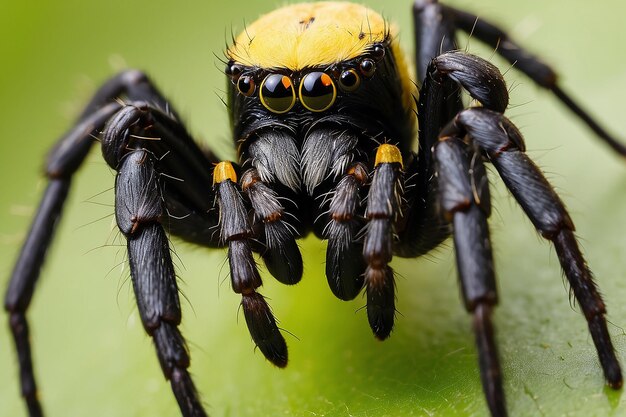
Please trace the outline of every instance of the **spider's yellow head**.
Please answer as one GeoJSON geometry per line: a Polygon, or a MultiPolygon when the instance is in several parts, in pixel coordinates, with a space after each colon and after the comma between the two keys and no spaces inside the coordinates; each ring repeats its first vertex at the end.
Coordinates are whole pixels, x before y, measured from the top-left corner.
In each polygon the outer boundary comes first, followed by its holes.
{"type": "Polygon", "coordinates": [[[410,79],[404,56],[400,48],[396,29],[379,14],[361,5],[344,2],[320,2],[291,5],[270,12],[246,27],[226,51],[227,60],[226,73],[229,77],[229,105],[235,140],[241,142],[262,129],[277,129],[279,125],[293,132],[299,137],[313,125],[323,120],[326,124],[352,126],[370,136],[411,143],[415,135],[415,85],[410,79]]]}
{"type": "Polygon", "coordinates": [[[308,68],[323,67],[348,61],[363,55],[375,44],[389,43],[398,67],[398,74],[404,90],[403,101],[408,108],[413,106],[412,96],[415,89],[408,72],[404,56],[398,43],[397,30],[378,13],[362,5],[344,2],[316,2],[290,5],[270,12],[246,27],[225,53],[231,62],[247,67],[270,69],[275,68],[284,69],[295,72],[308,68]]]}

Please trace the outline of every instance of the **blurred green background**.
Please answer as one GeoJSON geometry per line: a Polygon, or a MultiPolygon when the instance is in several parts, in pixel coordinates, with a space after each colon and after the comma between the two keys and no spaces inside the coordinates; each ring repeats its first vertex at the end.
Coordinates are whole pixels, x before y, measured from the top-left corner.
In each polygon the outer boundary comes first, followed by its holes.
{"type": "MultiPolygon", "coordinates": [[[[189,342],[196,384],[212,416],[343,416],[347,417],[452,416],[481,416],[486,414],[469,320],[459,301],[453,254],[449,243],[419,260],[393,260],[397,272],[399,313],[393,337],[385,343],[376,342],[369,331],[361,297],[347,304],[332,297],[323,274],[324,244],[309,238],[300,245],[306,262],[303,283],[288,289],[267,276],[262,291],[270,300],[290,346],[290,366],[285,370],[273,369],[253,347],[238,307],[239,299],[229,288],[224,251],[210,251],[174,241],[184,307],[183,331],[189,342]]],[[[121,68],[134,67],[148,71],[187,120],[192,132],[226,158],[232,158],[226,112],[222,102],[224,79],[219,58],[230,34],[282,2],[250,1],[233,2],[197,1],[166,2],[113,0],[105,2],[66,1],[48,2],[0,1],[0,251],[0,287],[5,287],[15,257],[45,183],[40,174],[44,155],[55,139],[65,131],[98,85],[121,68]]],[[[177,416],[177,406],[159,369],[154,350],[139,321],[126,268],[123,242],[113,225],[113,174],[95,148],[77,179],[29,314],[34,342],[34,359],[43,402],[49,416],[177,416]]],[[[495,211],[491,221],[501,299],[496,318],[509,410],[516,416],[626,416],[622,393],[605,390],[599,364],[582,316],[570,307],[554,251],[537,234],[500,183],[492,187],[495,211]]],[[[609,306],[610,331],[623,361],[626,350],[626,219],[626,163],[600,144],[551,97],[513,70],[505,73],[513,95],[508,115],[524,130],[530,155],[544,168],[572,212],[581,241],[609,306]]],[[[626,84],[626,56],[622,51],[624,2],[545,1],[451,0],[452,5],[468,8],[503,24],[522,42],[554,64],[563,75],[563,83],[614,132],[626,132],[622,102],[626,84]]],[[[13,345],[4,323],[0,329],[0,417],[26,415],[19,397],[13,345]]],[[[401,26],[403,46],[412,48],[410,1],[365,1],[401,26]]],[[[491,59],[494,54],[471,40],[469,49],[491,59]]],[[[504,71],[510,66],[493,57],[504,71]]]]}

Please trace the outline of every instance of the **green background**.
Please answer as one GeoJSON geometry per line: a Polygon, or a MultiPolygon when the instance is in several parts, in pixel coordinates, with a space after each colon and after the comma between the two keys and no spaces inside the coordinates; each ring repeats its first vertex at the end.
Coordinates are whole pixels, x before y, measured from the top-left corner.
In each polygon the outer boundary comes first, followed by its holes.
{"type": "MultiPolygon", "coordinates": [[[[477,368],[470,321],[460,303],[450,242],[419,260],[396,260],[399,316],[390,341],[377,343],[368,329],[363,298],[347,303],[333,299],[323,274],[324,244],[309,238],[301,246],[306,265],[304,280],[294,288],[286,288],[267,276],[261,292],[269,298],[282,327],[289,331],[290,364],[286,370],[276,370],[255,352],[238,306],[239,298],[230,291],[224,251],[210,251],[174,241],[184,307],[183,333],[189,341],[196,384],[212,416],[343,416],[347,417],[418,416],[480,416],[486,414],[477,368]]],[[[219,59],[227,39],[260,14],[283,2],[243,1],[218,6],[212,1],[17,2],[0,0],[0,287],[4,286],[45,182],[40,175],[44,153],[69,126],[93,91],[110,75],[127,66],[147,70],[186,118],[193,132],[225,158],[231,158],[226,110],[221,102],[225,81],[219,59]]],[[[113,224],[113,174],[95,149],[79,174],[28,316],[32,324],[35,363],[44,406],[50,416],[177,416],[177,406],[161,374],[151,341],[140,325],[125,265],[124,244],[113,224]]],[[[571,309],[554,251],[540,238],[498,180],[492,188],[495,209],[491,221],[501,301],[495,317],[511,415],[626,416],[623,394],[605,389],[598,361],[582,315],[571,309]]],[[[610,331],[623,361],[626,350],[626,234],[626,164],[598,142],[551,97],[513,70],[505,74],[513,95],[509,115],[525,134],[530,155],[543,167],[570,209],[587,256],[605,296],[609,309],[610,331]]],[[[626,9],[622,1],[536,1],[458,0],[449,2],[478,12],[508,27],[516,38],[554,64],[563,75],[563,84],[615,132],[626,131],[622,102],[626,84],[623,19],[626,9]]],[[[12,342],[4,324],[0,326],[0,416],[25,416],[19,393],[12,342]]],[[[380,1],[365,2],[402,26],[401,40],[407,51],[412,47],[410,1],[380,1]]],[[[468,49],[492,60],[493,53],[472,41],[468,49]]],[[[493,57],[504,71],[511,66],[493,57]]]]}

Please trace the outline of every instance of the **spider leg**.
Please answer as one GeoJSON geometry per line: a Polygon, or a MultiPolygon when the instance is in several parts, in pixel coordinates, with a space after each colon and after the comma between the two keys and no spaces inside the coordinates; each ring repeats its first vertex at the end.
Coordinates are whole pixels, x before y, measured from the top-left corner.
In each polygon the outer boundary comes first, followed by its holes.
{"type": "Polygon", "coordinates": [[[49,154],[45,172],[49,182],[11,276],[5,297],[5,308],[9,313],[9,320],[18,356],[20,371],[21,391],[31,416],[42,415],[41,405],[37,396],[37,390],[32,363],[32,355],[30,347],[28,323],[26,319],[26,312],[30,304],[47,249],[50,244],[71,184],[71,178],[85,158],[93,142],[93,137],[97,135],[107,121],[121,106],[117,103],[112,103],[113,99],[124,92],[139,95],[146,80],[144,75],[135,71],[129,71],[118,75],[109,81],[96,93],[79,118],[76,126],[58,141],[49,154]]]}
{"type": "Polygon", "coordinates": [[[394,238],[395,224],[400,215],[402,189],[401,184],[403,161],[399,150],[396,146],[389,144],[381,144],[377,150],[372,178],[367,198],[366,215],[367,221],[363,246],[363,257],[367,264],[365,272],[365,280],[367,299],[367,313],[370,326],[378,339],[383,340],[389,336],[393,328],[395,311],[395,286],[392,268],[388,264],[392,258],[392,245],[394,238]]]}
{"type": "Polygon", "coordinates": [[[65,136],[50,155],[46,171],[49,182],[15,266],[5,296],[5,308],[9,314],[10,327],[15,341],[20,369],[21,390],[31,416],[43,415],[37,395],[37,390],[33,369],[26,312],[30,304],[41,267],[44,261],[46,251],[50,244],[66,198],[70,187],[72,174],[84,158],[92,142],[91,133],[103,126],[106,120],[120,108],[119,104],[113,103],[99,109],[92,114],[82,118],[81,122],[65,136]]]}
{"type": "Polygon", "coordinates": [[[160,364],[165,377],[171,382],[172,389],[184,416],[206,416],[197,392],[187,369],[190,363],[190,357],[184,340],[178,329],[181,319],[181,312],[175,273],[173,266],[167,237],[160,223],[163,214],[163,205],[160,193],[154,155],[143,149],[137,149],[121,158],[116,179],[116,217],[118,226],[127,239],[127,244],[132,282],[140,315],[146,332],[153,338],[160,364]]]}
{"type": "Polygon", "coordinates": [[[363,163],[357,162],[350,167],[347,172],[338,182],[329,201],[328,216],[323,234],[324,238],[328,240],[328,245],[326,253],[326,274],[329,285],[334,295],[339,299],[348,300],[355,298],[363,287],[364,281],[363,273],[366,267],[363,257],[363,243],[355,238],[363,225],[358,215],[361,197],[360,193],[368,178],[367,169],[363,163]]]}
{"type": "Polygon", "coordinates": [[[414,257],[427,252],[446,238],[449,234],[450,230],[437,211],[437,202],[434,197],[437,193],[437,179],[434,175],[434,171],[431,152],[433,147],[437,142],[441,130],[461,109],[451,113],[452,109],[446,104],[450,99],[450,90],[457,98],[459,85],[469,92],[472,97],[486,107],[501,112],[505,110],[508,104],[508,94],[505,83],[497,67],[482,59],[472,55],[459,52],[446,52],[431,60],[418,103],[420,150],[416,158],[410,162],[407,169],[406,198],[408,202],[406,211],[403,215],[405,224],[399,234],[399,240],[396,244],[395,251],[399,256],[414,257]]]}
{"type": "MultiPolygon", "coordinates": [[[[442,101],[445,84],[455,82],[465,89],[484,107],[467,109],[459,113],[439,134],[439,140],[434,149],[443,213],[450,213],[452,208],[463,207],[460,203],[465,200],[479,204],[489,200],[481,192],[481,184],[487,184],[483,174],[462,186],[463,172],[471,172],[473,177],[484,170],[477,168],[480,154],[474,151],[471,158],[464,157],[463,161],[472,161],[472,165],[464,166],[462,160],[454,156],[452,149],[464,147],[466,135],[470,141],[467,147],[477,146],[485,151],[509,188],[543,236],[553,241],[563,269],[587,320],[608,384],[615,388],[622,385],[621,369],[614,353],[604,317],[606,310],[573,234],[574,227],[561,201],[538,169],[523,152],[524,146],[521,134],[502,114],[508,102],[507,92],[501,75],[496,67],[481,59],[458,52],[448,52],[436,57],[429,66],[424,87],[426,106],[433,104],[435,108],[442,101]],[[469,200],[468,190],[473,194],[469,200]]],[[[480,278],[481,271],[488,271],[492,268],[484,260],[480,266],[478,254],[470,256],[465,263],[461,254],[480,249],[480,244],[475,244],[469,249],[461,242],[478,241],[478,236],[489,237],[486,222],[487,212],[483,206],[484,219],[477,218],[467,222],[465,229],[455,213],[452,222],[460,276],[467,309],[474,312],[482,379],[488,402],[494,415],[504,415],[504,401],[492,327],[489,320],[490,308],[496,302],[495,291],[487,277],[480,278]],[[487,305],[478,310],[471,300],[487,305]],[[476,236],[471,237],[472,227],[476,236]],[[492,296],[487,290],[492,288],[492,296]],[[482,232],[475,231],[484,228],[482,232]]],[[[469,213],[478,210],[463,208],[469,213]]]]}
{"type": "Polygon", "coordinates": [[[433,151],[438,179],[440,195],[440,206],[443,215],[452,225],[457,266],[465,308],[473,315],[481,378],[488,406],[492,416],[507,416],[500,367],[491,319],[492,308],[497,302],[497,295],[492,253],[487,220],[491,210],[488,183],[484,166],[478,149],[473,146],[467,146],[462,140],[462,136],[448,136],[442,138],[433,151]]]}
{"type": "Polygon", "coordinates": [[[431,193],[439,195],[439,202],[429,199],[414,207],[409,205],[408,220],[400,240],[406,251],[411,254],[429,247],[417,234],[428,230],[423,222],[413,220],[417,214],[439,212],[440,222],[450,223],[453,234],[459,279],[466,310],[473,314],[481,378],[488,406],[493,416],[507,416],[500,367],[491,319],[492,308],[498,302],[487,219],[490,214],[490,201],[487,179],[480,152],[475,146],[463,143],[463,135],[441,135],[441,125],[449,117],[448,92],[461,86],[485,107],[502,113],[508,105],[508,93],[502,76],[495,66],[477,57],[459,52],[445,52],[430,61],[418,104],[420,115],[420,139],[424,138],[426,144],[432,144],[432,149],[426,154],[433,157],[434,168],[424,157],[418,156],[417,166],[409,166],[409,176],[415,168],[421,187],[430,187],[431,193]],[[407,228],[418,226],[415,234],[407,228]]]}
{"type": "MultiPolygon", "coordinates": [[[[237,179],[232,165],[228,162],[222,162],[216,166],[214,173],[214,187],[220,210],[220,228],[221,240],[228,243],[228,256],[230,265],[232,288],[237,293],[242,294],[242,306],[249,331],[254,341],[266,358],[278,367],[285,367],[287,363],[287,346],[277,326],[276,321],[266,301],[255,289],[263,284],[252,255],[252,250],[249,241],[253,234],[249,224],[247,212],[240,191],[237,186],[237,179]]],[[[254,187],[253,183],[248,187],[254,187]]]]}
{"type": "Polygon", "coordinates": [[[213,200],[210,175],[213,161],[207,158],[197,147],[173,113],[165,113],[155,105],[144,102],[129,102],[108,121],[101,137],[102,153],[108,164],[118,172],[115,185],[116,195],[115,215],[119,229],[126,238],[132,282],[138,308],[144,328],[153,339],[164,376],[169,381],[183,416],[206,416],[189,371],[190,359],[183,337],[178,329],[181,319],[181,312],[176,279],[165,228],[184,221],[201,229],[206,234],[217,225],[216,210],[208,210],[213,200]],[[172,202],[190,213],[186,219],[173,214],[167,206],[172,202]],[[178,179],[168,182],[170,176],[178,179]]]}
{"type": "Polygon", "coordinates": [[[562,268],[570,284],[572,290],[588,323],[589,330],[597,350],[607,383],[614,388],[620,388],[623,382],[621,368],[616,356],[608,331],[605,316],[606,308],[574,235],[574,225],[562,202],[542,173],[524,152],[524,143],[521,133],[509,120],[500,113],[488,109],[472,108],[461,112],[442,132],[442,136],[453,135],[461,138],[466,134],[479,146],[484,149],[506,185],[541,235],[545,238],[553,242],[562,268]]]}
{"type": "Polygon", "coordinates": [[[38,396],[32,361],[26,312],[30,304],[47,249],[51,243],[56,225],[61,217],[63,205],[67,196],[73,175],[85,159],[95,139],[104,128],[107,121],[121,110],[123,106],[114,99],[121,97],[149,100],[162,108],[167,108],[166,101],[142,72],[130,70],[119,74],[108,81],[97,91],[79,118],[76,125],[56,143],[50,152],[46,167],[46,172],[49,182],[15,266],[5,296],[5,308],[9,314],[10,327],[14,338],[20,370],[21,391],[31,416],[39,416],[43,414],[38,396]]]}
{"type": "Polygon", "coordinates": [[[344,127],[350,122],[334,118],[320,121],[307,132],[302,148],[302,179],[308,193],[313,196],[313,215],[312,222],[317,236],[328,241],[326,252],[326,275],[329,286],[334,295],[341,300],[350,300],[356,297],[363,287],[366,264],[363,258],[363,241],[357,237],[364,224],[360,204],[368,177],[368,169],[363,159],[367,155],[358,151],[358,143],[376,143],[360,136],[359,130],[344,127]]]}
{"type": "Polygon", "coordinates": [[[301,255],[295,239],[293,226],[287,222],[285,209],[278,198],[278,193],[263,182],[256,168],[250,168],[243,174],[240,182],[242,190],[247,196],[254,211],[254,221],[253,228],[260,228],[254,234],[261,237],[264,247],[259,250],[267,268],[274,277],[284,284],[292,285],[299,282],[303,273],[303,264],[301,255]]]}
{"type": "MultiPolygon", "coordinates": [[[[439,4],[437,0],[416,0],[414,7],[414,13],[422,17],[419,21],[423,27],[427,29],[428,25],[446,28],[446,31],[431,31],[427,33],[432,36],[431,43],[443,44],[442,52],[455,49],[443,38],[457,27],[495,49],[497,53],[510,62],[517,69],[525,74],[540,86],[553,92],[558,99],[590,128],[599,138],[607,143],[613,150],[621,155],[626,157],[626,146],[610,134],[559,85],[556,71],[536,56],[529,52],[514,41],[505,31],[493,24],[480,18],[476,15],[443,4],[439,4]],[[429,23],[426,19],[430,17],[435,23],[429,23]]],[[[419,79],[423,79],[428,62],[437,55],[428,56],[426,49],[418,64],[419,79]]],[[[431,52],[438,51],[431,48],[431,52]]]]}
{"type": "MultiPolygon", "coordinates": [[[[219,232],[219,239],[211,237],[213,246],[227,245],[232,285],[235,292],[242,294],[242,307],[251,336],[266,358],[277,366],[284,367],[287,362],[287,347],[269,307],[263,297],[255,291],[262,283],[252,255],[251,241],[253,236],[241,191],[238,187],[235,167],[229,162],[214,163],[200,157],[201,153],[192,146],[194,141],[188,141],[185,130],[173,117],[143,102],[134,102],[129,104],[112,118],[103,134],[103,153],[109,165],[116,166],[132,148],[148,149],[153,160],[158,161],[158,167],[152,175],[167,173],[181,180],[185,187],[178,186],[179,180],[164,188],[165,179],[159,178],[157,184],[158,192],[152,196],[164,199],[162,206],[173,200],[180,200],[192,214],[205,213],[204,225],[194,218],[189,224],[193,226],[204,226],[201,234],[212,236],[209,231],[215,227],[219,232]],[[144,140],[147,133],[159,140],[144,140]],[[209,174],[212,170],[212,182],[209,174]],[[216,204],[219,210],[213,210],[216,204]]],[[[202,412],[190,378],[185,372],[182,376],[182,386],[172,386],[184,414],[202,412]]],[[[145,218],[159,220],[163,213],[152,213],[151,204],[144,202],[136,205],[138,210],[148,211],[128,214],[134,225],[119,225],[127,236],[136,227],[138,219],[145,218]]],[[[138,185],[133,188],[137,198],[147,198],[144,189],[138,185]]],[[[177,217],[168,213],[167,222],[176,225],[177,217]]],[[[170,369],[163,367],[164,375],[170,379],[170,369]]],[[[120,204],[132,197],[120,198],[120,204]]],[[[190,221],[186,218],[181,221],[183,225],[190,221]]],[[[123,212],[123,207],[117,207],[117,212],[123,212]]],[[[163,355],[157,344],[159,355],[163,355]]],[[[189,237],[182,233],[183,238],[189,237]]]]}
{"type": "Polygon", "coordinates": [[[418,126],[419,130],[418,153],[406,161],[405,197],[406,203],[402,221],[403,225],[398,231],[398,239],[395,243],[394,254],[404,257],[415,257],[425,254],[437,246],[450,235],[450,225],[442,219],[437,209],[437,179],[434,174],[433,159],[431,154],[433,145],[437,143],[439,132],[463,107],[459,87],[454,83],[435,83],[428,79],[427,69],[434,57],[451,50],[456,50],[455,31],[450,21],[442,18],[442,6],[434,0],[415,0],[413,9],[416,72],[418,81],[421,83],[417,107],[418,126]]]}

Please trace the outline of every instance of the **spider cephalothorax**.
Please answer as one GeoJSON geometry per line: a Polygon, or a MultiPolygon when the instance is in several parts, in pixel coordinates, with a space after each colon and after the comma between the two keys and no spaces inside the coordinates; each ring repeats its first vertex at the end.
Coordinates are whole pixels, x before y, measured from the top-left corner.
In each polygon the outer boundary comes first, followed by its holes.
{"type": "Polygon", "coordinates": [[[201,150],[167,102],[144,73],[129,70],[111,79],[97,92],[75,125],[51,152],[47,168],[50,183],[14,271],[5,300],[20,360],[22,389],[31,416],[41,415],[32,366],[25,314],[72,177],[98,134],[105,161],[117,171],[115,213],[118,226],[127,240],[131,277],[143,326],[153,338],[160,363],[185,417],[206,415],[188,371],[190,358],[178,326],[182,317],[167,233],[207,247],[227,247],[232,289],[242,297],[242,309],[254,343],[269,361],[282,368],[288,362],[287,346],[266,299],[257,291],[262,282],[253,253],[258,253],[271,274],[285,284],[296,284],[303,275],[303,262],[296,240],[310,232],[327,241],[326,274],[331,290],[339,299],[350,300],[365,289],[368,321],[376,338],[386,339],[393,329],[396,297],[393,269],[389,266],[393,256],[416,257],[429,251],[452,234],[464,304],[473,317],[483,385],[492,416],[507,415],[491,317],[497,296],[489,233],[490,197],[484,161],[491,162],[541,235],[553,242],[566,277],[585,316],[608,384],[617,389],[623,381],[604,317],[606,310],[573,233],[573,223],[557,194],[526,154],[522,134],[503,114],[508,104],[508,92],[500,71],[486,60],[457,50],[454,37],[457,27],[488,43],[534,81],[552,91],[606,141],[622,153],[626,152],[558,87],[553,70],[512,42],[503,31],[467,13],[431,1],[417,0],[414,5],[417,77],[420,90],[418,95],[397,42],[397,31],[376,12],[355,4],[328,2],[289,6],[270,13],[246,28],[226,51],[227,97],[237,161],[220,161],[212,152],[201,150]],[[478,104],[466,108],[461,98],[462,89],[478,104]]]}

